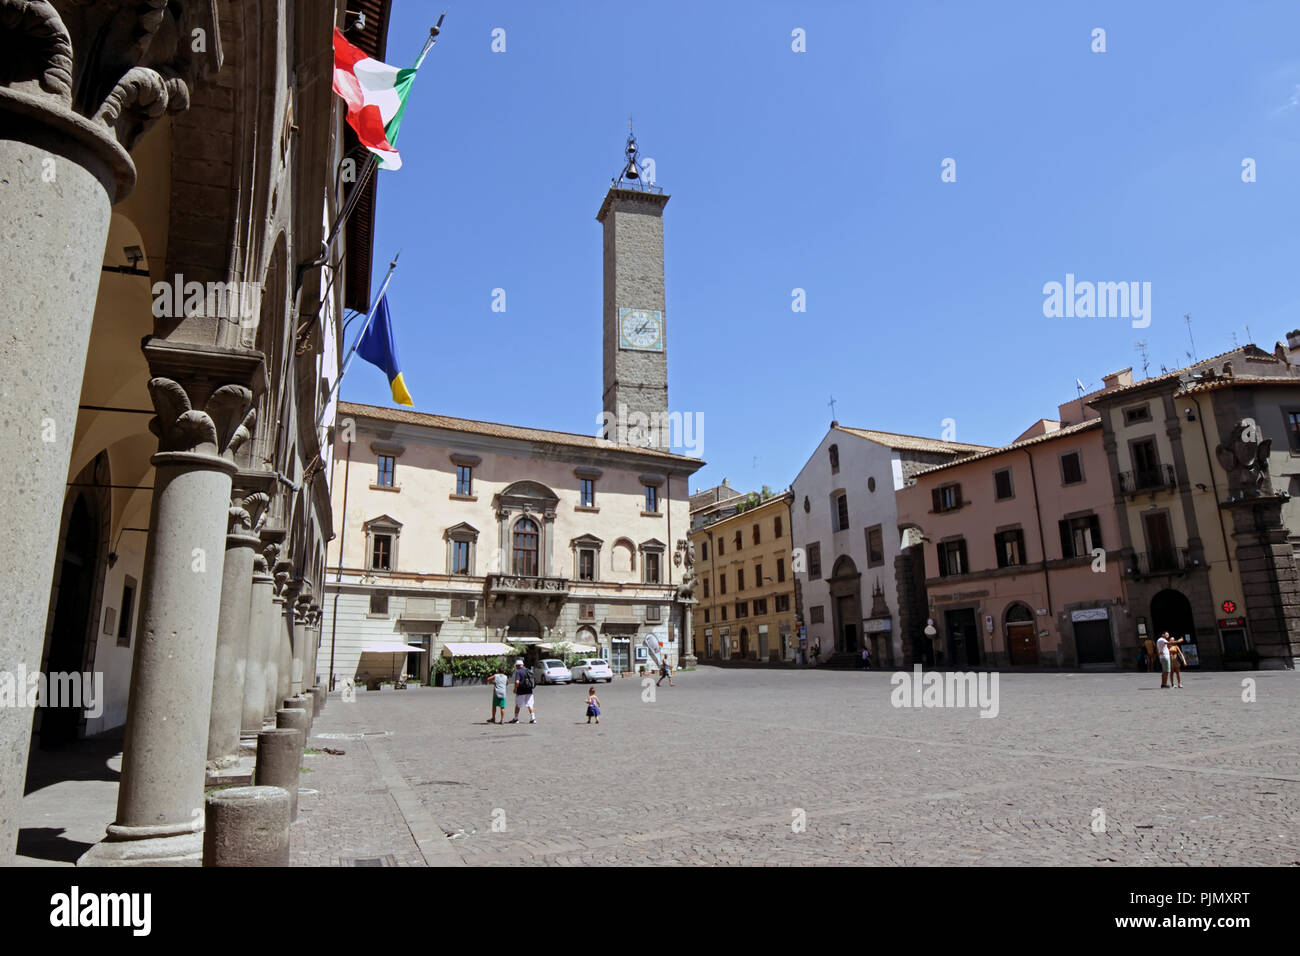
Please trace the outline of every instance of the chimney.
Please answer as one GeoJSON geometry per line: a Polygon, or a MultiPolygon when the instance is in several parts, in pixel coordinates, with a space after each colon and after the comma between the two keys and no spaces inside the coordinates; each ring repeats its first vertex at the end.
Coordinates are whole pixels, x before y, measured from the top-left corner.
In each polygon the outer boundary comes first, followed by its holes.
{"type": "Polygon", "coordinates": [[[1103,376],[1104,391],[1109,392],[1119,388],[1130,386],[1134,383],[1132,367],[1103,376]]]}
{"type": "Polygon", "coordinates": [[[1291,364],[1300,364],[1300,328],[1287,333],[1287,344],[1290,354],[1291,364]]]}

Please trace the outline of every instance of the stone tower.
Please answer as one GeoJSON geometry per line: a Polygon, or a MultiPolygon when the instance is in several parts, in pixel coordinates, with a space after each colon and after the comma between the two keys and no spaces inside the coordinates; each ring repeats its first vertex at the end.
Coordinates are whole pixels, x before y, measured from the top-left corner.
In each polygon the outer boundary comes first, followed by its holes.
{"type": "Polygon", "coordinates": [[[603,387],[604,435],[613,441],[668,450],[670,444],[667,395],[665,281],[663,246],[663,210],[669,197],[652,186],[644,185],[637,165],[635,139],[629,136],[627,151],[628,161],[620,178],[611,186],[596,217],[603,226],[603,387]]]}

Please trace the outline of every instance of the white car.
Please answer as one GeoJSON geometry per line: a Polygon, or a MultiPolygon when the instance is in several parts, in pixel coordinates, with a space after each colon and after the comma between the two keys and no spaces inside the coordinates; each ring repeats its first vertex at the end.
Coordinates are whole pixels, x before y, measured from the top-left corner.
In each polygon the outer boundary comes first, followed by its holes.
{"type": "Polygon", "coordinates": [[[571,683],[573,676],[562,660],[553,659],[545,659],[538,662],[534,668],[534,675],[539,684],[571,683]]]}
{"type": "Polygon", "coordinates": [[[572,680],[593,683],[599,680],[612,681],[613,673],[609,664],[603,658],[581,659],[572,670],[572,680]]]}

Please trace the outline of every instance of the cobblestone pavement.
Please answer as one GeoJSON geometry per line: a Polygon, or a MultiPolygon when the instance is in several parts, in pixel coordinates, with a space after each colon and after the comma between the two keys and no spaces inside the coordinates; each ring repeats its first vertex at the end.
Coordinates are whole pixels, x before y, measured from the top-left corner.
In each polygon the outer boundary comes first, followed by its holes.
{"type": "Polygon", "coordinates": [[[294,863],[336,865],[342,860],[386,858],[399,865],[459,862],[475,865],[568,864],[856,864],[1283,865],[1300,863],[1294,809],[1300,802],[1300,675],[1291,672],[1186,674],[1184,690],[1158,690],[1159,674],[1001,674],[997,717],[981,718],[977,709],[895,708],[889,673],[700,669],[663,684],[647,702],[639,679],[597,685],[605,714],[600,725],[586,725],[582,686],[538,687],[538,725],[487,725],[488,690],[482,686],[359,693],[351,705],[332,695],[314,733],[384,735],[312,742],[346,749],[345,756],[309,756],[301,821],[294,829],[294,863]],[[1242,701],[1244,679],[1254,680],[1257,701],[1242,701]]]}

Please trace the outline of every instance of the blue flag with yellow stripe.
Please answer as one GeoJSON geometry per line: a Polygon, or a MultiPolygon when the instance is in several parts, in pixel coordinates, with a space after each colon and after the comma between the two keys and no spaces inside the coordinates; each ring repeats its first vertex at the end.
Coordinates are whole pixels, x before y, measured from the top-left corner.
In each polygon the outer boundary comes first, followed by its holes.
{"type": "Polygon", "coordinates": [[[413,407],[413,402],[405,386],[398,359],[386,295],[380,298],[375,309],[375,315],[356,348],[356,354],[366,361],[380,368],[388,379],[392,392],[393,399],[396,403],[413,407]]]}

